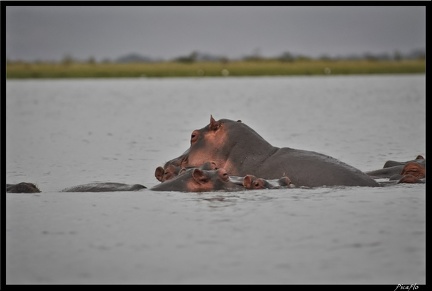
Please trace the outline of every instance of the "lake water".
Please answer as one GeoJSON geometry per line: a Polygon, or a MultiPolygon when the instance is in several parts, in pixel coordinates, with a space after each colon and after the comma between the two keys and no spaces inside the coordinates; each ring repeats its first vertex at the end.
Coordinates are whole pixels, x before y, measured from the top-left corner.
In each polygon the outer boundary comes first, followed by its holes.
{"type": "Polygon", "coordinates": [[[273,145],[312,150],[332,156],[364,171],[380,169],[386,160],[410,160],[426,152],[425,75],[384,75],[369,76],[218,78],[37,80],[8,80],[6,86],[6,182],[13,183],[24,181],[37,183],[42,192],[37,194],[6,194],[6,284],[81,284],[86,283],[115,284],[263,283],[312,284],[425,284],[426,225],[425,184],[403,185],[376,188],[360,187],[345,187],[201,193],[159,192],[152,191],[101,193],[61,193],[61,188],[98,181],[144,184],[149,188],[159,183],[153,175],[156,167],[181,154],[189,147],[190,132],[208,125],[211,114],[216,118],[241,119],[273,145]]]}

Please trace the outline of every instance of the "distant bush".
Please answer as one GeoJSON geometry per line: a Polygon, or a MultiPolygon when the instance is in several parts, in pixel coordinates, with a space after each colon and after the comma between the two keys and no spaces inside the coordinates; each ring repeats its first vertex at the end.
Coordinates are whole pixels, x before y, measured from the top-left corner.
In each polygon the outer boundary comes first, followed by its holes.
{"type": "Polygon", "coordinates": [[[7,78],[100,78],[123,77],[182,77],[235,76],[278,76],[301,75],[320,75],[361,74],[386,74],[409,73],[425,73],[425,60],[403,60],[399,61],[389,60],[385,61],[377,60],[372,61],[364,60],[315,60],[299,58],[291,62],[275,60],[214,62],[193,61],[181,62],[177,60],[169,62],[139,63],[99,63],[87,62],[37,63],[18,62],[8,61],[6,68],[7,78]]]}

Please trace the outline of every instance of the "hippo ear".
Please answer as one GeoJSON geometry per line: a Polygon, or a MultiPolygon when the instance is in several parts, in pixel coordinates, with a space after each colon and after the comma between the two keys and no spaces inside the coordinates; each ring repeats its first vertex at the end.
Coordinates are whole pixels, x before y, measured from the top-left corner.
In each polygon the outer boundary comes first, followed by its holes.
{"type": "Polygon", "coordinates": [[[211,170],[217,170],[218,169],[217,166],[216,162],[212,161],[208,162],[210,163],[211,170]]]}
{"type": "Polygon", "coordinates": [[[183,167],[179,170],[178,175],[181,175],[185,173],[186,172],[186,168],[184,167],[183,167]]]}
{"type": "Polygon", "coordinates": [[[162,182],[163,180],[164,170],[163,168],[159,166],[159,167],[156,168],[155,172],[155,176],[158,181],[162,182]]]}
{"type": "Polygon", "coordinates": [[[210,129],[216,131],[220,126],[220,122],[216,121],[215,120],[211,114],[210,121],[210,129]]]}
{"type": "Polygon", "coordinates": [[[208,181],[209,179],[209,177],[200,169],[197,168],[193,170],[192,175],[193,179],[200,184],[202,184],[208,181]]]}
{"type": "Polygon", "coordinates": [[[251,183],[252,185],[252,181],[253,179],[251,175],[246,175],[243,179],[243,185],[246,189],[250,189],[252,188],[251,183]]]}
{"type": "Polygon", "coordinates": [[[292,183],[290,179],[288,178],[290,177],[284,176],[282,177],[278,180],[278,184],[281,186],[288,186],[292,183]]]}

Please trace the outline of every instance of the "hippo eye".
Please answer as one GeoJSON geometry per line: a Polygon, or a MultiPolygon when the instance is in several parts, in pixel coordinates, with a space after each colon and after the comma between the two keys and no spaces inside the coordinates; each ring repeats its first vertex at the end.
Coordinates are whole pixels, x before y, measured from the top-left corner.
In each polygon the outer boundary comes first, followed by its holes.
{"type": "Polygon", "coordinates": [[[197,132],[196,130],[192,132],[191,137],[191,144],[197,141],[198,137],[198,130],[197,132]]]}

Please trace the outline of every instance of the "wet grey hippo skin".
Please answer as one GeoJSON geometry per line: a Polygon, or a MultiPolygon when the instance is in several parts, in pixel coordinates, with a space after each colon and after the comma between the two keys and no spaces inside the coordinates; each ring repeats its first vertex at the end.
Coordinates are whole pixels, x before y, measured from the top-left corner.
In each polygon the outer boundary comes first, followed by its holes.
{"type": "Polygon", "coordinates": [[[376,170],[372,171],[365,172],[366,174],[375,179],[384,178],[389,178],[395,175],[399,175],[401,173],[404,166],[405,165],[395,165],[397,166],[393,166],[376,170]]]}
{"type": "Polygon", "coordinates": [[[39,193],[41,192],[35,184],[26,182],[19,182],[21,183],[13,184],[6,184],[6,192],[9,193],[39,193]]]}
{"type": "Polygon", "coordinates": [[[185,167],[198,167],[208,161],[215,161],[217,168],[225,168],[229,175],[238,176],[252,175],[266,179],[278,179],[286,174],[296,186],[305,186],[312,187],[341,185],[350,186],[380,186],[375,180],[361,171],[334,158],[316,152],[296,149],[286,147],[282,148],[274,147],[248,126],[240,121],[222,119],[217,121],[211,117],[208,125],[198,130],[194,130],[191,135],[191,146],[184,154],[168,162],[175,161],[185,167]]]}
{"type": "MultiPolygon", "coordinates": [[[[147,188],[145,186],[138,184],[128,184],[109,182],[95,182],[71,187],[61,190],[61,192],[104,192],[127,191],[136,191],[147,188]]],[[[17,184],[6,184],[6,193],[40,193],[41,191],[32,183],[22,182],[17,184]]]]}
{"type": "Polygon", "coordinates": [[[128,184],[109,182],[99,182],[101,183],[95,182],[97,183],[92,183],[75,186],[63,189],[61,192],[105,192],[128,191],[136,191],[147,188],[145,186],[138,184],[128,184]]]}

